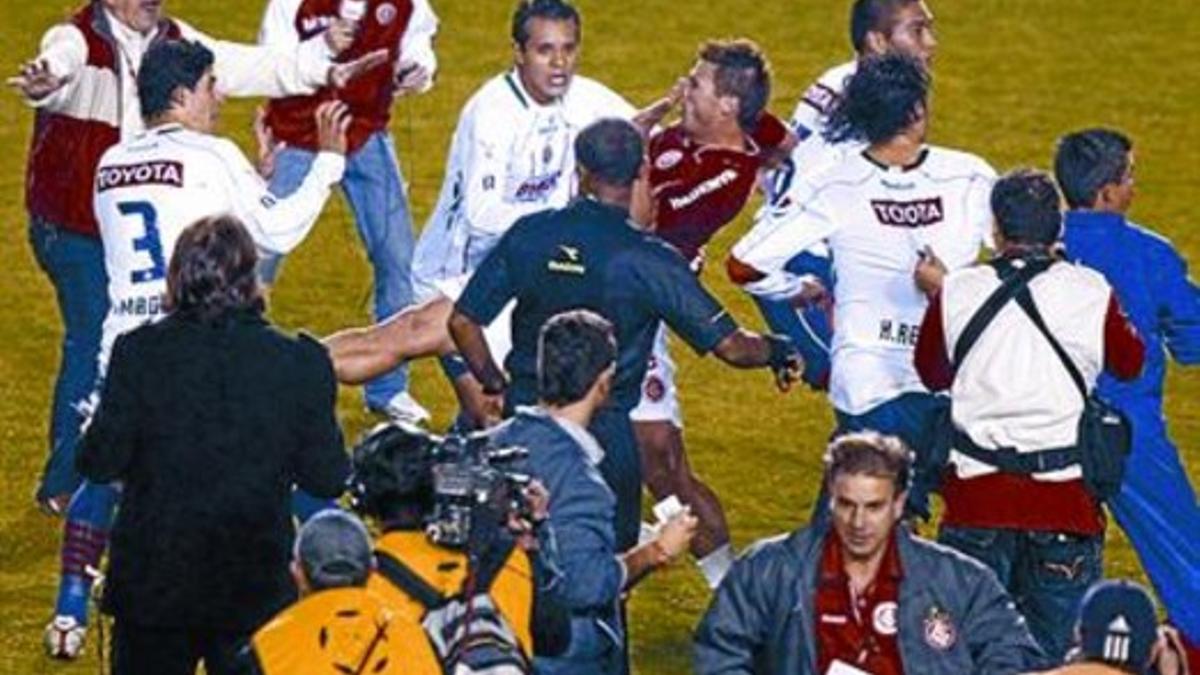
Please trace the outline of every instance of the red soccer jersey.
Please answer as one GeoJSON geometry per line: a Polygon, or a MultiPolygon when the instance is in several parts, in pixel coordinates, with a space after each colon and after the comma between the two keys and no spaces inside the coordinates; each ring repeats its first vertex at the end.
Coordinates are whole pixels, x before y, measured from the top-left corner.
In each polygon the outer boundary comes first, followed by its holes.
{"type": "MultiPolygon", "coordinates": [[[[326,101],[336,98],[348,104],[351,116],[351,124],[347,135],[349,152],[357,150],[371,134],[386,129],[390,118],[394,89],[392,81],[394,64],[400,59],[400,44],[413,12],[411,0],[367,0],[365,13],[359,24],[357,36],[351,46],[336,59],[341,62],[351,61],[378,49],[387,49],[389,53],[388,65],[377,67],[357,77],[341,89],[323,88],[311,95],[281,98],[270,101],[267,110],[267,123],[276,139],[298,148],[317,150],[317,138],[314,114],[316,107],[326,101]]],[[[300,40],[312,39],[326,29],[339,14],[340,0],[302,0],[295,17],[294,26],[300,40]]]]}
{"type": "Polygon", "coordinates": [[[863,593],[855,594],[845,571],[840,541],[836,533],[831,530],[825,540],[815,601],[818,672],[826,673],[835,660],[876,675],[903,675],[904,671],[897,639],[899,585],[903,576],[894,533],[875,579],[863,593]]]}
{"type": "Polygon", "coordinates": [[[656,206],[656,233],[674,246],[691,261],[718,230],[736,217],[747,201],[756,183],[757,174],[770,152],[784,142],[788,134],[787,126],[772,114],[764,113],[753,133],[746,136],[743,149],[731,149],[699,144],[690,139],[680,124],[672,125],[654,136],[649,145],[651,166],[650,183],[656,206]]]}

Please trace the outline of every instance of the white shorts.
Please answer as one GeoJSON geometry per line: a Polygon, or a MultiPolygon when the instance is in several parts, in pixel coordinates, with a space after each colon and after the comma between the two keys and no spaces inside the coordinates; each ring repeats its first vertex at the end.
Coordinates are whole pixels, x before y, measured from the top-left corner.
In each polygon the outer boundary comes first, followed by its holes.
{"type": "Polygon", "coordinates": [[[641,397],[638,404],[630,413],[631,420],[635,422],[670,422],[678,429],[683,429],[681,409],[679,404],[675,382],[675,365],[668,351],[666,325],[660,322],[647,368],[641,387],[641,397]]]}
{"type": "MultiPolygon", "coordinates": [[[[484,336],[495,362],[502,367],[507,356],[511,350],[511,319],[516,301],[511,299],[504,307],[494,320],[484,328],[484,336]]],[[[460,297],[468,282],[470,275],[466,274],[455,277],[436,281],[433,285],[437,292],[454,302],[460,297]]]]}

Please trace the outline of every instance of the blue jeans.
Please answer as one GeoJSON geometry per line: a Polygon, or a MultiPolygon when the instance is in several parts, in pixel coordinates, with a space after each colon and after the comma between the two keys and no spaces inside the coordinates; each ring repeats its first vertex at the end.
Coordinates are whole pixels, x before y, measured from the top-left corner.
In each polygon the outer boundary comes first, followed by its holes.
{"type": "Polygon", "coordinates": [[[1114,400],[1114,404],[1131,417],[1133,442],[1121,491],[1109,501],[1109,509],[1130,540],[1171,621],[1194,643],[1200,643],[1200,504],[1175,447],[1170,441],[1161,411],[1161,401],[1154,399],[1140,399],[1136,401],[1114,400]]]}
{"type": "Polygon", "coordinates": [[[619,675],[626,671],[622,637],[610,626],[593,617],[573,616],[571,620],[571,638],[567,651],[556,657],[535,657],[533,671],[538,675],[619,675]]]}
{"type": "MultiPolygon", "coordinates": [[[[346,170],[341,186],[355,219],[356,227],[374,271],[374,319],[379,322],[412,303],[411,263],[414,244],[411,216],[408,207],[405,182],[396,159],[393,141],[387,132],[377,132],[369,137],[363,146],[348,156],[346,170]]],[[[277,196],[284,197],[296,190],[307,174],[315,157],[315,152],[286,146],[277,156],[269,190],[277,196]]],[[[407,366],[401,366],[365,384],[365,396],[368,407],[381,410],[394,395],[407,389],[407,366]]],[[[269,283],[274,282],[281,259],[278,255],[264,258],[260,268],[263,279],[269,283]]]]}
{"type": "MultiPolygon", "coordinates": [[[[935,433],[937,423],[942,419],[941,414],[949,404],[948,398],[927,393],[909,392],[858,415],[852,415],[835,410],[838,427],[835,435],[859,431],[872,430],[899,437],[917,455],[930,450],[936,439],[935,433]]],[[[929,519],[928,494],[937,488],[940,476],[914,469],[905,511],[929,519]]],[[[818,499],[818,510],[823,509],[825,499],[818,499]]]]}
{"type": "Polygon", "coordinates": [[[1065,533],[982,528],[942,527],[937,538],[939,542],[977,559],[993,570],[1013,598],[1017,608],[1026,619],[1031,633],[1051,660],[1060,662],[1071,644],[1073,629],[1082,597],[1089,587],[1102,578],[1103,535],[1087,536],[1065,533]]]}
{"type": "Polygon", "coordinates": [[[108,310],[107,278],[102,244],[99,238],[79,235],[33,218],[29,226],[29,239],[38,263],[53,284],[64,329],[59,370],[55,385],[49,427],[49,454],[37,492],[38,499],[73,493],[81,481],[73,464],[83,419],[76,406],[91,393],[96,381],[98,356],[103,322],[108,310]]]}

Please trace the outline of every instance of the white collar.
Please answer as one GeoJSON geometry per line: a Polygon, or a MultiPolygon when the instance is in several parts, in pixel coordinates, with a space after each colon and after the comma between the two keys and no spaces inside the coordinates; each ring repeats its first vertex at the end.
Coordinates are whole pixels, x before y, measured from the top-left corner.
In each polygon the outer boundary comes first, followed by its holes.
{"type": "Polygon", "coordinates": [[[598,466],[604,458],[605,453],[602,447],[591,433],[585,428],[568,419],[553,415],[542,406],[520,406],[517,411],[536,417],[548,419],[555,423],[580,446],[587,462],[593,466],[598,466]]]}
{"type": "Polygon", "coordinates": [[[147,34],[143,34],[130,27],[120,20],[106,7],[104,12],[112,33],[117,42],[123,45],[140,50],[144,49],[156,35],[158,29],[157,25],[147,34]]]}

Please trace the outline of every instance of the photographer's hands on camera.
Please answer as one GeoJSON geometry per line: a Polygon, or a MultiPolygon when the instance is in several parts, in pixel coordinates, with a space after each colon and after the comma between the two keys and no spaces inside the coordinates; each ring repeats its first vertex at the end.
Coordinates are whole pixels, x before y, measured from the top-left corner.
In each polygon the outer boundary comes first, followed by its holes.
{"type": "Polygon", "coordinates": [[[550,497],[549,493],[542,483],[534,479],[522,491],[527,513],[510,513],[507,526],[516,538],[519,547],[528,552],[536,551],[539,547],[537,535],[540,528],[545,524],[549,517],[549,509],[550,497]]]}

